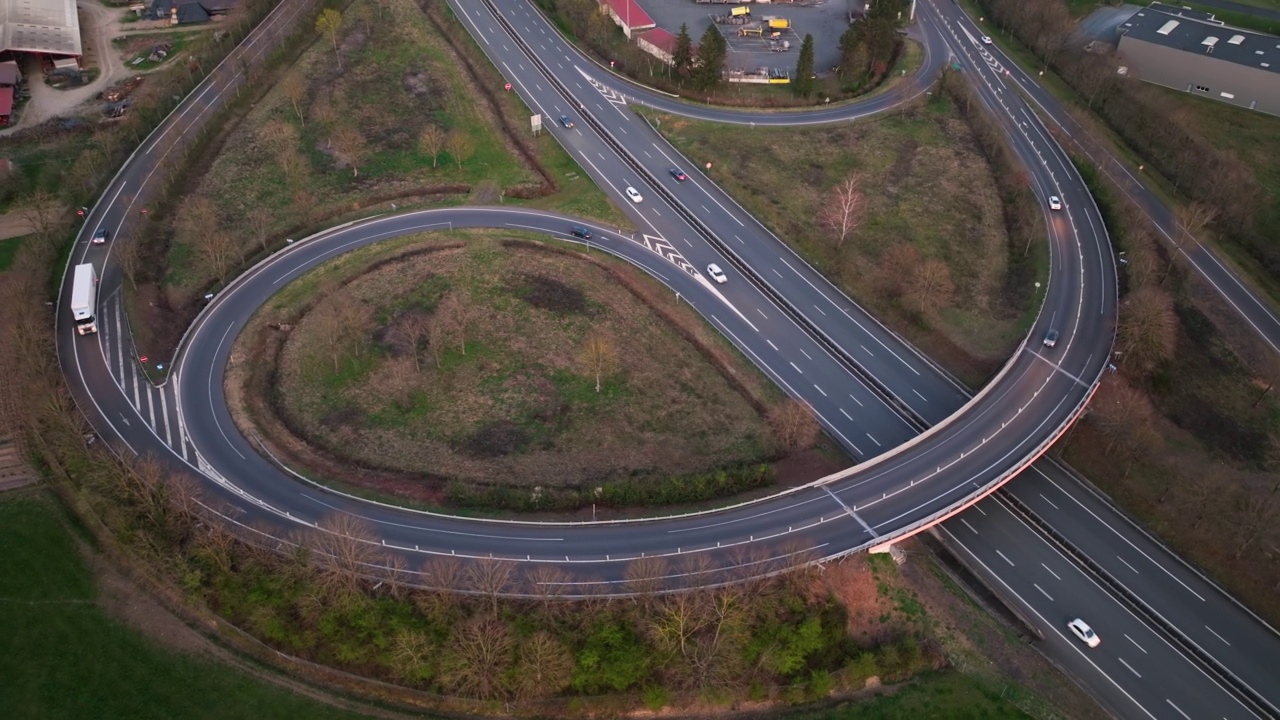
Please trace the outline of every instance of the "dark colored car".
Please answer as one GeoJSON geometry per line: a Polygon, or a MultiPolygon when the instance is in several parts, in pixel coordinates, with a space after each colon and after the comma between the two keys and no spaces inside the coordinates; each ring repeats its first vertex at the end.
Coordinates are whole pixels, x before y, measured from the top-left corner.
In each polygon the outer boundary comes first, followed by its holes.
{"type": "Polygon", "coordinates": [[[560,115],[559,120],[560,124],[565,128],[574,128],[574,123],[570,117],[566,115],[560,115]]]}
{"type": "Polygon", "coordinates": [[[109,231],[105,228],[99,228],[92,237],[92,244],[103,244],[107,242],[109,238],[109,231]]]}
{"type": "Polygon", "coordinates": [[[579,226],[575,226],[570,229],[570,234],[576,237],[587,239],[592,237],[591,233],[584,227],[579,226]]]}
{"type": "Polygon", "coordinates": [[[678,182],[682,182],[687,179],[687,175],[678,169],[673,167],[674,168],[670,168],[669,172],[673,178],[675,178],[678,182]]]}

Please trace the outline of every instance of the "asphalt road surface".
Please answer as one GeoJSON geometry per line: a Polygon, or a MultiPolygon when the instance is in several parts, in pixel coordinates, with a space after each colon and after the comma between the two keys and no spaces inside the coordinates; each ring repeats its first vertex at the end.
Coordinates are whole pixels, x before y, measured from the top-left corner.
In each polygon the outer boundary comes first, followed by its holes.
{"type": "MultiPolygon", "coordinates": [[[[617,199],[628,185],[641,190],[645,202],[624,205],[641,231],[634,239],[598,230],[602,246],[648,271],[683,296],[787,391],[810,402],[831,434],[864,463],[840,479],[718,513],[616,525],[488,522],[406,511],[344,497],[306,484],[265,460],[227,418],[221,380],[230,344],[247,317],[279,287],[317,263],[360,244],[449,224],[523,228],[563,235],[574,220],[544,213],[471,208],[376,218],[328,232],[279,253],[220,293],[191,329],[172,381],[157,389],[140,378],[118,300],[119,272],[86,240],[94,227],[134,221],[156,166],[243,80],[243,64],[257,62],[304,2],[285,3],[143,144],[93,211],[73,258],[96,263],[102,276],[101,335],[77,338],[65,318],[59,326],[60,359],[82,408],[107,440],[183,461],[215,481],[211,493],[230,504],[236,523],[269,522],[282,529],[344,511],[370,519],[389,551],[407,555],[414,567],[435,554],[557,563],[569,572],[569,594],[597,586],[624,590],[625,563],[644,555],[668,558],[664,575],[674,585],[722,580],[727,565],[744,574],[766,572],[798,559],[834,556],[884,542],[908,527],[945,516],[1032,459],[1069,423],[1105,367],[1113,330],[1115,269],[1097,210],[1069,162],[1029,108],[1005,84],[1014,68],[980,44],[953,5],[920,3],[928,76],[954,56],[973,79],[983,101],[1004,124],[1041,197],[1059,195],[1067,207],[1045,216],[1053,266],[1043,312],[1031,334],[998,378],[975,397],[850,301],[762,227],[624,106],[633,101],[692,116],[743,123],[831,122],[877,111],[901,102],[903,90],[856,105],[765,115],[692,107],[621,82],[580,56],[523,0],[454,5],[469,30],[527,103],[550,121],[564,113],[578,120],[574,129],[552,128],[557,138],[595,180],[617,199]],[[709,261],[727,269],[730,282],[714,287],[702,274],[709,261]],[[1038,340],[1050,327],[1062,332],[1057,348],[1045,349],[1038,340]],[[691,176],[679,184],[665,172],[673,164],[691,176]]],[[[1119,715],[1144,717],[1249,717],[1249,712],[1178,645],[1166,643],[1147,615],[1135,615],[1110,586],[1069,579],[1054,587],[1036,572],[1037,563],[1068,579],[1080,570],[1027,525],[986,510],[996,497],[944,524],[941,530],[1042,621],[1049,651],[1119,715]],[[1086,653],[1053,639],[1073,616],[1085,616],[1104,638],[1103,647],[1086,653]],[[1125,636],[1147,652],[1109,655],[1125,636]]],[[[1060,533],[1115,576],[1218,664],[1274,705],[1280,644],[1275,635],[1051,462],[1034,465],[1056,489],[1049,505],[1031,503],[1026,473],[1009,487],[1060,533]]]]}

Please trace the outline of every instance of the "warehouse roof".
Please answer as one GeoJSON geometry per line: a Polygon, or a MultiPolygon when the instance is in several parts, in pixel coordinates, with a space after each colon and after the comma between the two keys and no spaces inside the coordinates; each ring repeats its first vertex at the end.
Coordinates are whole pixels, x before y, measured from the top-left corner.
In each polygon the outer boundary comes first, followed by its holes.
{"type": "Polygon", "coordinates": [[[78,56],[82,54],[80,30],[75,0],[0,0],[0,50],[35,52],[62,55],[78,56]]]}
{"type": "Polygon", "coordinates": [[[1213,15],[1160,4],[1153,4],[1137,12],[1119,27],[1123,36],[1191,53],[1211,56],[1215,59],[1280,73],[1280,37],[1230,27],[1214,19],[1213,15]]]}

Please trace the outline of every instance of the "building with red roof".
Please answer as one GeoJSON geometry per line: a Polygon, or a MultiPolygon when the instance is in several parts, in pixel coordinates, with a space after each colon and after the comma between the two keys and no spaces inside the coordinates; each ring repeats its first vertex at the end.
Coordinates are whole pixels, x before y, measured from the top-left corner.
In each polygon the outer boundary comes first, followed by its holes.
{"type": "Polygon", "coordinates": [[[601,10],[606,13],[621,27],[628,38],[632,37],[633,31],[637,31],[655,28],[656,24],[653,20],[638,4],[635,0],[601,0],[601,10]]]}

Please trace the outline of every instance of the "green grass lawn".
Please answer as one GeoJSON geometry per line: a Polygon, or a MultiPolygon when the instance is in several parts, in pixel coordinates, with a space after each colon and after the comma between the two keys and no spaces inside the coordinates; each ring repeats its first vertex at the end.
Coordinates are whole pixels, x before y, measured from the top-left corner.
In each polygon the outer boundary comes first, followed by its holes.
{"type": "Polygon", "coordinates": [[[0,590],[0,672],[5,689],[0,694],[0,717],[32,719],[61,718],[77,719],[270,718],[352,719],[362,717],[263,683],[226,666],[163,648],[107,615],[96,603],[96,583],[74,543],[66,516],[52,499],[38,492],[25,491],[0,498],[0,590]]]}

